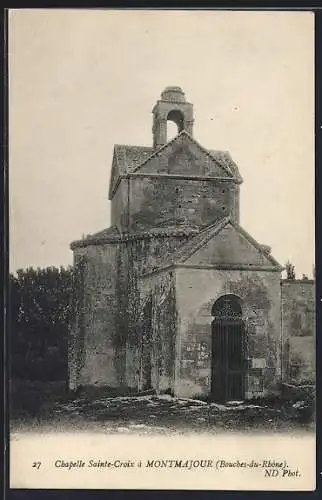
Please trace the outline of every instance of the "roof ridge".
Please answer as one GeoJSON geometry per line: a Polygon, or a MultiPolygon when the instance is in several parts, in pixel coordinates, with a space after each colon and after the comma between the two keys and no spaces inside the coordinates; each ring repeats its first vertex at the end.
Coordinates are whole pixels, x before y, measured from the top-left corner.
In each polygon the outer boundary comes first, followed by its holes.
{"type": "Polygon", "coordinates": [[[94,233],[88,234],[86,238],[84,238],[89,240],[92,238],[96,238],[102,236],[113,234],[121,234],[116,225],[115,224],[108,227],[94,233]]]}
{"type": "Polygon", "coordinates": [[[132,231],[127,231],[121,232],[116,225],[114,225],[92,234],[89,234],[84,238],[80,240],[75,240],[70,244],[73,246],[81,246],[99,243],[104,243],[110,241],[124,241],[157,237],[182,236],[194,236],[198,233],[198,229],[190,226],[179,227],[161,228],[156,227],[145,230],[130,232],[132,231]]]}
{"type": "Polygon", "coordinates": [[[133,148],[137,148],[148,149],[146,150],[152,149],[153,151],[153,146],[140,145],[130,144],[124,144],[116,143],[115,142],[114,147],[122,148],[125,147],[133,148]]]}

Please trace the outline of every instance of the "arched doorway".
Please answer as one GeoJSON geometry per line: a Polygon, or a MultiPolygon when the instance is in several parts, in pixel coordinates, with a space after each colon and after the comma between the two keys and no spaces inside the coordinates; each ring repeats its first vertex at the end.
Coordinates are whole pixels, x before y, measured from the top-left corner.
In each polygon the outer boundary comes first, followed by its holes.
{"type": "Polygon", "coordinates": [[[241,300],[234,295],[226,295],[219,298],[215,303],[212,309],[212,314],[214,318],[212,324],[212,365],[211,388],[212,399],[216,401],[243,400],[245,393],[245,325],[242,316],[241,300]]]}

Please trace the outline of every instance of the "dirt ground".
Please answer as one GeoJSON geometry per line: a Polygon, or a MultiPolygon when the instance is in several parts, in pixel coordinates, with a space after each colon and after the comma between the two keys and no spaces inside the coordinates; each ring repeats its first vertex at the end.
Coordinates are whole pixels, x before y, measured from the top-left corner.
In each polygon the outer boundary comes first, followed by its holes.
{"type": "Polygon", "coordinates": [[[26,431],[71,430],[75,431],[86,430],[103,431],[107,433],[165,434],[174,433],[208,432],[215,433],[231,431],[279,431],[283,432],[299,430],[303,432],[313,431],[315,427],[314,418],[314,408],[305,401],[280,401],[231,402],[226,404],[209,403],[203,401],[171,397],[167,395],[150,395],[103,397],[90,399],[85,396],[62,401],[44,403],[37,412],[21,413],[15,412],[11,420],[11,428],[13,432],[26,431]]]}

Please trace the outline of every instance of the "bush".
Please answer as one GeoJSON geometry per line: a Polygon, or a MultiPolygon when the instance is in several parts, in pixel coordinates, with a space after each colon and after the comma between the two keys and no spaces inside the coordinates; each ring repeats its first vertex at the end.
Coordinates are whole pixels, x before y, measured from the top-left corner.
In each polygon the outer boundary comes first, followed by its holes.
{"type": "Polygon", "coordinates": [[[10,417],[14,419],[18,417],[22,418],[27,417],[40,418],[50,412],[56,403],[68,400],[72,398],[72,394],[68,390],[66,382],[45,382],[16,379],[10,383],[10,417]]]}

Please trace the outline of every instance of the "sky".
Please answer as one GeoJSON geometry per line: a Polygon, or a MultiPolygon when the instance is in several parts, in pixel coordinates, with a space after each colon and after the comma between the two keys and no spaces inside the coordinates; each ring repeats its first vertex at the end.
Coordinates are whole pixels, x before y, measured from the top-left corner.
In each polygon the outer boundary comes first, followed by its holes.
{"type": "Polygon", "coordinates": [[[170,85],[179,85],[194,106],[194,136],[205,148],[229,151],[239,168],[244,181],[241,187],[240,223],[258,242],[272,246],[272,254],[282,265],[289,259],[295,266],[299,278],[304,273],[311,278],[314,261],[314,20],[311,12],[167,11],[145,11],[35,9],[9,11],[9,187],[10,271],[28,267],[65,266],[72,263],[72,253],[68,245],[74,240],[108,227],[110,222],[109,182],[114,144],[152,145],[152,109],[164,88],[170,85]]]}

